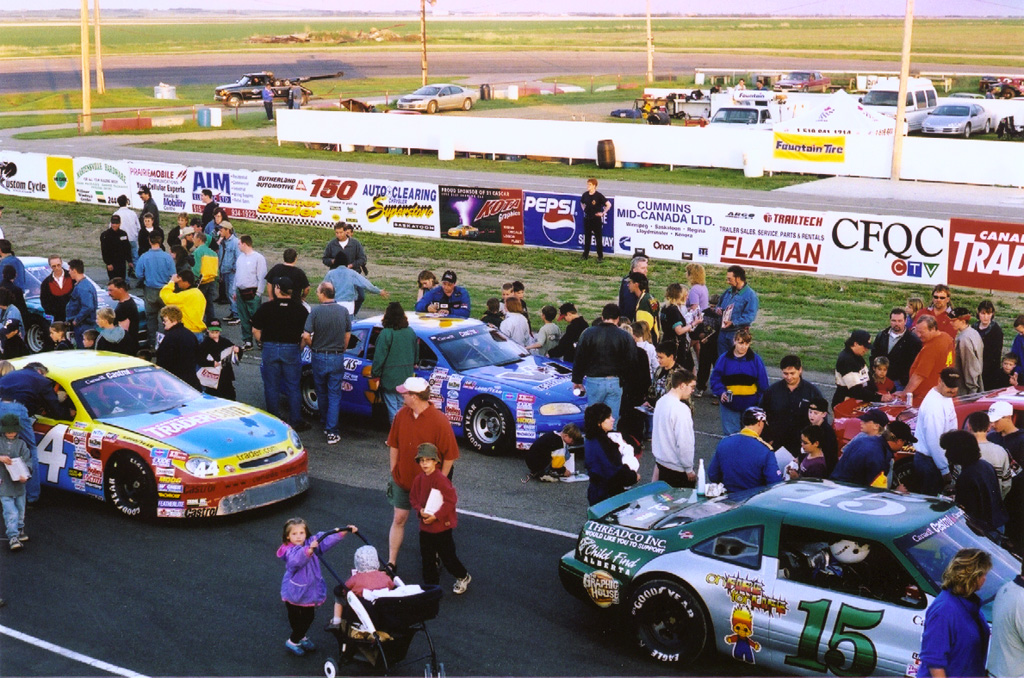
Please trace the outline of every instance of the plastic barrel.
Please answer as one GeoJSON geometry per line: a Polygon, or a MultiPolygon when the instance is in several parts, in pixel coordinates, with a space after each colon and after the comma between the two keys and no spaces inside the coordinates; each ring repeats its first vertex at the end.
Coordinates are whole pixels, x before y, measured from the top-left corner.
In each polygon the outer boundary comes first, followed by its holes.
{"type": "Polygon", "coordinates": [[[211,127],[211,110],[208,108],[200,108],[197,112],[197,122],[199,127],[211,127]]]}
{"type": "Polygon", "coordinates": [[[604,169],[614,168],[616,165],[616,160],[614,144],[613,140],[606,139],[604,140],[599,140],[597,146],[597,166],[604,169]]]}
{"type": "Polygon", "coordinates": [[[492,100],[492,89],[490,84],[482,84],[480,87],[480,100],[483,101],[492,100]]]}

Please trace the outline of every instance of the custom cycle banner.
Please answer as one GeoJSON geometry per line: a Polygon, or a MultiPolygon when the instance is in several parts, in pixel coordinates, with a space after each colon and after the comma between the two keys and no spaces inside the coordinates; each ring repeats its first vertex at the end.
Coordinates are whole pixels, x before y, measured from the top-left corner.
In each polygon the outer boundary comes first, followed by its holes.
{"type": "Polygon", "coordinates": [[[74,173],[77,202],[117,206],[117,197],[127,195],[131,199],[136,197],[129,188],[129,170],[128,163],[124,161],[115,161],[91,158],[74,158],[74,173]]]}
{"type": "Polygon", "coordinates": [[[1019,293],[1024,286],[1024,224],[953,218],[950,222],[950,239],[948,257],[948,284],[967,287],[1015,292],[1019,293]]]}
{"type": "Polygon", "coordinates": [[[48,197],[48,172],[46,156],[37,154],[0,151],[0,194],[44,199],[48,197]]]}
{"type": "Polygon", "coordinates": [[[947,282],[947,250],[950,226],[950,220],[840,212],[826,212],[824,224],[827,236],[823,250],[822,274],[856,277],[895,282],[907,282],[931,285],[947,282]]]}
{"type": "Polygon", "coordinates": [[[774,131],[773,154],[775,158],[801,161],[841,163],[845,162],[846,142],[846,137],[842,135],[814,135],[790,133],[774,131]]]}
{"type": "MultiPolygon", "coordinates": [[[[584,217],[579,195],[544,193],[524,190],[523,209],[523,232],[526,245],[576,251],[582,251],[584,235],[583,222],[584,217]]],[[[617,252],[614,225],[614,200],[609,199],[613,204],[613,209],[606,215],[602,232],[603,251],[610,254],[617,252]]]]}
{"type": "Polygon", "coordinates": [[[439,186],[440,223],[441,237],[447,238],[516,245],[524,245],[523,206],[524,191],[517,189],[453,186],[439,186]]]}

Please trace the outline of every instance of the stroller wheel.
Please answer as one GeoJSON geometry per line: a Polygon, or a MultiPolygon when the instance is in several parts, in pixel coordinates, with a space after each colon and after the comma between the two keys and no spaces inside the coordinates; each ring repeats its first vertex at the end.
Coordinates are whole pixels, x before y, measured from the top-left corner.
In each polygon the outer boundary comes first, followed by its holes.
{"type": "Polygon", "coordinates": [[[328,658],[325,662],[323,667],[326,678],[336,678],[337,674],[337,665],[333,658],[328,658]]]}
{"type": "Polygon", "coordinates": [[[443,663],[438,663],[436,667],[433,667],[431,663],[428,662],[425,666],[424,673],[424,678],[445,678],[445,671],[443,663]]]}

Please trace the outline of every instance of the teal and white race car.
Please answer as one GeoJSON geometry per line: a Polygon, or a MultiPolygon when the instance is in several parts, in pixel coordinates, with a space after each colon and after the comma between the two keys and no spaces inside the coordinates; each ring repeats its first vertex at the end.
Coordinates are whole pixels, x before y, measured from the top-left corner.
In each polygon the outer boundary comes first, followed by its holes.
{"type": "Polygon", "coordinates": [[[738,660],[788,674],[854,676],[916,676],[925,609],[940,590],[942,571],[959,548],[980,547],[991,553],[995,565],[979,594],[989,607],[997,589],[1021,571],[1018,559],[973,529],[963,512],[946,500],[826,481],[801,480],[709,499],[659,482],[640,487],[592,506],[575,548],[560,560],[559,575],[565,589],[594,606],[619,610],[635,626],[641,646],[657,661],[684,666],[712,647],[738,660]]]}

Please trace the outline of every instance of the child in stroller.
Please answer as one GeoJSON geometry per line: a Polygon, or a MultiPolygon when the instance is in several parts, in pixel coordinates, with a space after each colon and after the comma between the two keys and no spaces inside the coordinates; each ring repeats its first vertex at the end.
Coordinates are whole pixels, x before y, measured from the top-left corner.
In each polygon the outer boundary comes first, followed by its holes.
{"type": "Polygon", "coordinates": [[[335,588],[335,597],[334,612],[331,623],[327,626],[327,630],[334,630],[340,628],[343,612],[343,599],[347,590],[362,598],[365,591],[392,590],[396,587],[391,577],[385,572],[380,570],[379,558],[375,548],[365,543],[355,551],[354,558],[354,573],[344,584],[335,588]]]}

